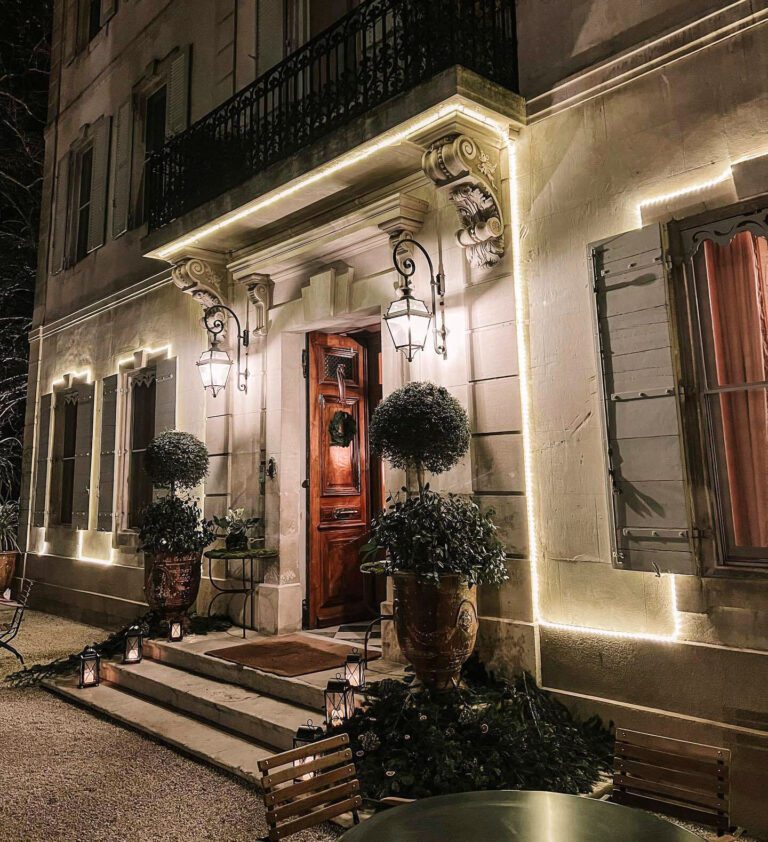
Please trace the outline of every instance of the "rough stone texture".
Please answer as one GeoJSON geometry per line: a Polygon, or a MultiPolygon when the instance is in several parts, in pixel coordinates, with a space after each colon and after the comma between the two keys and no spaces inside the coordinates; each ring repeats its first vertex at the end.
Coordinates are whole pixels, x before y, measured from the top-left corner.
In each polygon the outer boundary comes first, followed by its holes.
{"type": "MultiPolygon", "coordinates": [[[[134,733],[92,715],[41,690],[16,690],[3,685],[0,689],[0,763],[6,783],[0,803],[0,839],[39,842],[56,839],[95,842],[117,842],[128,838],[160,840],[231,840],[235,842],[250,842],[266,834],[261,797],[253,788],[134,733]]],[[[30,611],[19,636],[19,646],[29,663],[46,661],[80,649],[85,643],[105,637],[103,630],[30,611]]],[[[295,836],[297,841],[337,839],[338,831],[326,826],[295,836]]],[[[0,654],[0,676],[15,670],[15,662],[0,654]]]]}

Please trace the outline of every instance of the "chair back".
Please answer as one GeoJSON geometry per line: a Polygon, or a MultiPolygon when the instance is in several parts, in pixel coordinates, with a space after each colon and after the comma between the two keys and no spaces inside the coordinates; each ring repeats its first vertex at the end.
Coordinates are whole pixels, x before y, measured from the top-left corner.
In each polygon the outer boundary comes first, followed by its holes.
{"type": "Polygon", "coordinates": [[[717,828],[720,833],[730,828],[730,750],[617,728],[614,756],[614,770],[612,800],[617,803],[662,813],[678,818],[717,828]]]}
{"type": "Polygon", "coordinates": [[[27,580],[26,584],[23,584],[16,599],[16,607],[12,618],[4,635],[5,639],[12,639],[18,633],[23,617],[33,584],[32,580],[27,580]]]}
{"type": "Polygon", "coordinates": [[[258,762],[261,779],[270,842],[275,842],[346,812],[352,811],[354,819],[358,822],[357,811],[362,803],[358,781],[347,734],[342,734],[278,754],[258,762]]]}

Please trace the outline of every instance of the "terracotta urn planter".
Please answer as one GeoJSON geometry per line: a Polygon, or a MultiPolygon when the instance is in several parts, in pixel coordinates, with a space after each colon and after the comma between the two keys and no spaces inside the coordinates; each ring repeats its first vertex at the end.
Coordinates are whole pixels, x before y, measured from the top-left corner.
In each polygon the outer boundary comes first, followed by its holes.
{"type": "Polygon", "coordinates": [[[13,550],[0,552],[0,597],[4,593],[6,589],[10,587],[14,572],[17,558],[17,551],[13,550]]]}
{"type": "Polygon", "coordinates": [[[201,578],[201,554],[197,553],[184,556],[145,553],[144,562],[145,569],[144,582],[145,597],[150,608],[158,613],[166,620],[180,619],[194,603],[197,597],[201,578]]]}
{"type": "Polygon", "coordinates": [[[394,621],[398,642],[405,656],[411,663],[419,680],[438,689],[446,689],[459,681],[461,668],[474,649],[478,627],[476,602],[477,588],[471,588],[457,575],[445,575],[440,577],[439,585],[417,578],[414,574],[399,572],[393,574],[394,586],[394,621]]]}

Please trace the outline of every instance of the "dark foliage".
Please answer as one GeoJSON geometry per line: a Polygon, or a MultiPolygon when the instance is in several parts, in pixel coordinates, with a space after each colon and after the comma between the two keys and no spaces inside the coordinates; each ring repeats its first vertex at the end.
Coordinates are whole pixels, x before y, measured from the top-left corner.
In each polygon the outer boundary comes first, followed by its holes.
{"type": "Polygon", "coordinates": [[[145,457],[145,469],[156,488],[170,488],[172,495],[178,489],[189,489],[195,487],[207,476],[209,468],[209,455],[206,445],[190,433],[177,431],[164,431],[154,438],[147,447],[145,457]]]}
{"type": "Polygon", "coordinates": [[[366,698],[367,710],[358,712],[342,730],[348,731],[364,796],[375,799],[391,796],[418,798],[476,790],[526,789],[554,791],[574,794],[589,792],[602,774],[611,768],[612,734],[596,716],[582,723],[548,693],[537,687],[533,678],[526,672],[511,684],[493,679],[474,658],[466,668],[463,687],[437,694],[426,689],[412,690],[407,683],[386,679],[372,686],[366,698]]]}
{"type": "Polygon", "coordinates": [[[417,573],[419,577],[437,582],[441,574],[458,574],[470,584],[499,584],[508,578],[503,547],[491,519],[493,512],[483,513],[471,498],[455,495],[444,496],[431,491],[428,486],[420,495],[391,499],[389,507],[373,519],[370,542],[362,549],[369,556],[386,549],[386,560],[365,563],[363,567],[366,571],[390,574],[399,571],[417,573]]]}
{"type": "Polygon", "coordinates": [[[155,554],[166,553],[180,556],[198,553],[214,542],[216,536],[210,522],[203,520],[198,506],[193,500],[184,500],[171,494],[150,504],[142,512],[139,536],[142,551],[155,554]]]}
{"type": "MultiPolygon", "coordinates": [[[[36,686],[43,680],[74,673],[79,668],[79,653],[75,653],[44,664],[37,664],[7,676],[5,680],[15,687],[23,688],[36,686]]],[[[93,648],[105,659],[117,657],[124,649],[126,632],[136,623],[141,624],[145,638],[167,637],[169,623],[154,612],[149,613],[110,635],[103,641],[94,643],[93,648]]],[[[232,623],[229,618],[223,615],[205,616],[194,614],[186,618],[185,625],[190,634],[204,635],[214,631],[223,631],[231,627],[232,623]]]]}
{"type": "Polygon", "coordinates": [[[428,382],[414,382],[394,391],[379,404],[373,414],[370,426],[370,439],[372,450],[396,468],[416,470],[421,488],[425,469],[436,474],[449,470],[468,452],[470,433],[467,415],[460,403],[444,388],[428,382]]]}
{"type": "Polygon", "coordinates": [[[42,190],[44,147],[43,130],[46,123],[49,56],[50,0],[0,0],[0,218],[0,494],[10,496],[18,495],[20,480],[21,441],[25,409],[28,351],[27,336],[31,321],[38,248],[37,242],[42,190]]]}

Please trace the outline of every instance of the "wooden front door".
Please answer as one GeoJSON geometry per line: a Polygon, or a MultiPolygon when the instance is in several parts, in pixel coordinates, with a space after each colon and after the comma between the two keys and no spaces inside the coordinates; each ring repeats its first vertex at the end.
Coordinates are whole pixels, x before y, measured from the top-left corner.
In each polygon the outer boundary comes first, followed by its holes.
{"type": "Polygon", "coordinates": [[[309,614],[308,623],[310,628],[360,620],[367,615],[359,551],[369,532],[370,509],[367,443],[367,369],[365,348],[352,338],[315,332],[309,335],[309,614]],[[346,422],[336,413],[346,413],[352,420],[346,422]],[[344,446],[344,432],[351,440],[344,446]],[[344,383],[340,391],[339,372],[344,383]]]}

